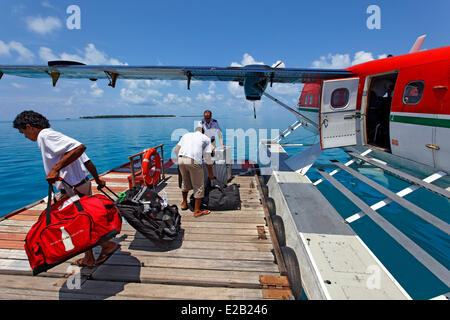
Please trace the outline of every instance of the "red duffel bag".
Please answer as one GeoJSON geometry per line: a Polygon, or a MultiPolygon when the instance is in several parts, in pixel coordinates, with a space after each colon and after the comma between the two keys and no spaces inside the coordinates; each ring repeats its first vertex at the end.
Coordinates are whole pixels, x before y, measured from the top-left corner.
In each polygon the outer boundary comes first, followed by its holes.
{"type": "Polygon", "coordinates": [[[84,196],[80,198],[70,188],[66,188],[70,197],[61,200],[51,205],[52,186],[50,184],[47,209],[42,212],[38,220],[30,229],[25,240],[25,249],[34,276],[47,270],[116,236],[121,230],[122,220],[117,209],[112,201],[103,195],[84,196]]]}

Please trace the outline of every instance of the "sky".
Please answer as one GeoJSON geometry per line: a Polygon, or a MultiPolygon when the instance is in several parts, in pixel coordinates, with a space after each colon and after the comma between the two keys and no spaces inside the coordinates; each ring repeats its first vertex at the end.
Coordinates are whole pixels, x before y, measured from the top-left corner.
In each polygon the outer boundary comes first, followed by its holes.
{"type": "MultiPolygon", "coordinates": [[[[9,0],[0,0],[0,65],[46,65],[48,60],[73,60],[93,65],[200,66],[237,66],[258,63],[272,66],[281,61],[280,67],[297,68],[344,68],[370,60],[382,58],[389,54],[407,54],[418,36],[428,34],[422,50],[437,48],[450,45],[450,0],[344,1],[285,1],[249,0],[143,1],[9,0]]],[[[110,114],[155,114],[198,115],[206,108],[210,108],[215,116],[239,112],[252,113],[252,104],[244,100],[243,88],[234,83],[193,81],[188,91],[186,81],[150,81],[118,80],[116,88],[108,87],[106,79],[97,81],[60,79],[54,89],[50,79],[27,79],[5,75],[0,81],[0,121],[12,121],[19,112],[32,109],[43,114],[49,119],[110,114]]],[[[291,106],[296,106],[301,88],[299,84],[275,84],[266,91],[291,106]]],[[[264,99],[256,103],[257,110],[279,115],[279,107],[264,99]]]]}

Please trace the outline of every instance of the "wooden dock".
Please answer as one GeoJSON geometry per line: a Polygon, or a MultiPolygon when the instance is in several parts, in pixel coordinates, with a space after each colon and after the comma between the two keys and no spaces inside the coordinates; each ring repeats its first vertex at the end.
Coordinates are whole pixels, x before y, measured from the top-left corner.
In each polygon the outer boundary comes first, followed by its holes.
{"type": "MultiPolygon", "coordinates": [[[[236,176],[230,183],[239,183],[243,209],[235,211],[216,211],[206,216],[194,217],[190,210],[180,212],[182,216],[182,231],[179,240],[166,247],[158,247],[124,221],[121,233],[113,240],[120,244],[120,248],[103,264],[97,267],[80,269],[70,264],[81,255],[33,277],[24,248],[24,238],[29,229],[47,205],[43,201],[22,209],[0,222],[0,299],[124,299],[291,299],[292,295],[286,275],[282,276],[273,251],[278,246],[272,242],[275,237],[266,223],[267,209],[263,207],[257,179],[253,176],[236,176]]],[[[167,193],[169,204],[175,204],[179,207],[181,195],[176,174],[167,174],[160,188],[167,193]]],[[[128,189],[127,173],[111,171],[102,176],[112,190],[118,193],[128,189]]],[[[101,248],[97,247],[94,252],[97,256],[101,248]]]]}

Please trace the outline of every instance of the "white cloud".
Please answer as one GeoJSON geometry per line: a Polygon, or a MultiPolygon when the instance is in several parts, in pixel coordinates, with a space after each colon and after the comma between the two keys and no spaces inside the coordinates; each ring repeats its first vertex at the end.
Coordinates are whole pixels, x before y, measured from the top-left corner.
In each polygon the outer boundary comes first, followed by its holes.
{"type": "Polygon", "coordinates": [[[5,55],[9,56],[10,55],[10,51],[9,51],[10,49],[8,45],[2,41],[0,39],[0,55],[5,55]]]}
{"type": "Polygon", "coordinates": [[[47,61],[58,60],[59,58],[55,55],[53,53],[51,49],[46,47],[40,47],[38,53],[39,56],[42,60],[47,61]]]}
{"type": "Polygon", "coordinates": [[[35,17],[27,17],[25,20],[27,24],[28,29],[33,32],[37,33],[41,35],[45,35],[54,31],[55,30],[60,29],[62,28],[62,24],[59,18],[55,17],[50,17],[43,18],[39,16],[35,17]]]}
{"type": "Polygon", "coordinates": [[[247,65],[251,65],[255,64],[264,65],[264,63],[262,62],[257,62],[252,56],[247,53],[246,52],[243,56],[243,58],[240,64],[236,62],[232,62],[231,65],[233,67],[242,67],[247,65]]]}
{"type": "Polygon", "coordinates": [[[340,69],[349,67],[351,64],[350,58],[349,54],[338,54],[332,55],[331,53],[327,55],[329,56],[322,56],[317,60],[312,63],[313,68],[323,68],[340,69]]]}
{"type": "Polygon", "coordinates": [[[121,89],[120,94],[122,100],[128,103],[135,104],[157,104],[160,99],[163,95],[158,89],[169,86],[171,85],[168,81],[154,80],[124,80],[125,85],[126,87],[121,89]]]}
{"type": "Polygon", "coordinates": [[[271,90],[274,94],[285,95],[294,95],[299,96],[301,92],[301,84],[280,83],[274,83],[272,87],[268,86],[267,90],[271,90]]]}
{"type": "Polygon", "coordinates": [[[17,61],[19,62],[23,62],[30,63],[33,61],[34,55],[30,50],[25,47],[19,42],[15,41],[11,41],[7,44],[4,42],[0,40],[0,55],[10,56],[12,52],[16,52],[18,54],[17,61]]]}
{"type": "Polygon", "coordinates": [[[227,86],[228,90],[231,94],[233,96],[236,98],[240,99],[245,97],[244,93],[244,89],[243,86],[239,86],[238,82],[229,82],[227,86]]]}
{"type": "Polygon", "coordinates": [[[363,51],[358,51],[360,52],[355,53],[354,60],[353,58],[352,65],[355,65],[360,64],[365,62],[374,60],[372,53],[363,51]]]}
{"type": "Polygon", "coordinates": [[[196,98],[196,100],[201,102],[202,103],[211,103],[215,101],[215,97],[211,94],[199,93],[196,98]]]}
{"type": "Polygon", "coordinates": [[[192,99],[189,97],[180,97],[177,95],[172,93],[168,93],[164,98],[162,102],[164,104],[175,104],[177,105],[184,104],[192,102],[192,99]]]}
{"type": "Polygon", "coordinates": [[[212,95],[215,93],[216,86],[217,87],[215,83],[216,82],[210,82],[210,84],[208,88],[208,92],[211,96],[212,95]]]}
{"type": "Polygon", "coordinates": [[[90,86],[91,90],[90,94],[92,94],[90,95],[96,98],[99,98],[103,96],[104,91],[98,87],[97,83],[95,83],[90,86]]]}
{"type": "Polygon", "coordinates": [[[13,82],[14,83],[11,83],[12,86],[18,89],[22,89],[27,87],[24,85],[13,82]]]}
{"type": "Polygon", "coordinates": [[[45,47],[40,47],[39,52],[39,56],[42,60],[46,61],[55,60],[65,60],[81,62],[90,65],[127,65],[127,63],[123,63],[118,60],[114,58],[110,58],[107,54],[97,49],[93,43],[89,43],[84,49],[76,54],[72,53],[62,53],[58,55],[53,53],[52,49],[45,47]]]}
{"type": "Polygon", "coordinates": [[[42,6],[48,8],[55,9],[55,7],[48,1],[43,1],[41,4],[42,6]]]}
{"type": "MultiPolygon", "coordinates": [[[[317,60],[313,61],[312,66],[315,68],[321,68],[340,69],[347,68],[351,66],[359,64],[370,61],[375,60],[372,53],[363,51],[359,51],[354,54],[353,60],[352,61],[349,54],[338,54],[332,55],[331,53],[326,56],[321,57],[317,60]]],[[[387,54],[382,54],[377,57],[379,59],[387,57],[387,54]]]]}

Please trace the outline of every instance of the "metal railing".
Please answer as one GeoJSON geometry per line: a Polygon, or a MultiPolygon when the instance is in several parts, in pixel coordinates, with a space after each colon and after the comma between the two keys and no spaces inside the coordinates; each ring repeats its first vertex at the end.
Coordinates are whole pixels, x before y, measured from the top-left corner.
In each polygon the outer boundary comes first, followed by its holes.
{"type": "MultiPolygon", "coordinates": [[[[132,186],[133,188],[136,184],[135,165],[136,161],[135,158],[139,157],[139,161],[141,165],[141,171],[142,169],[143,156],[147,151],[148,149],[145,150],[139,153],[129,156],[128,158],[130,161],[131,176],[132,180],[132,186]]],[[[164,163],[163,148],[164,144],[161,144],[155,147],[152,147],[157,150],[160,149],[161,167],[161,174],[158,180],[158,184],[161,180],[165,180],[164,163]]]]}

